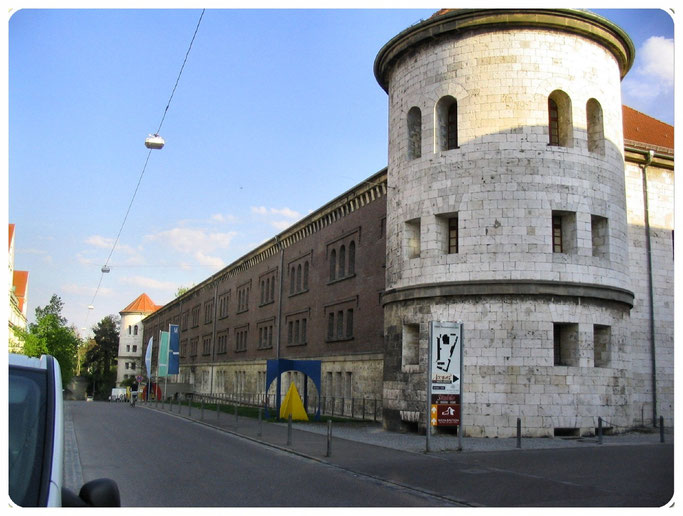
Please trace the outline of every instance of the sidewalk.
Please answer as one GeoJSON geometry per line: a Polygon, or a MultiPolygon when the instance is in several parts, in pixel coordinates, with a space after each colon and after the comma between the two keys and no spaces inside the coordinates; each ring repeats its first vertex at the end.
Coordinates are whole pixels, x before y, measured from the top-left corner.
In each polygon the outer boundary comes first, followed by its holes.
{"type": "MultiPolygon", "coordinates": [[[[332,447],[341,440],[367,444],[409,452],[426,453],[426,436],[413,433],[401,433],[384,430],[380,423],[366,422],[332,423],[332,447]]],[[[287,422],[262,422],[262,435],[258,436],[258,421],[252,418],[240,417],[236,424],[234,415],[223,412],[217,416],[215,411],[205,410],[203,419],[200,419],[200,411],[197,407],[189,411],[187,405],[182,405],[180,409],[176,403],[170,413],[195,420],[242,436],[278,446],[287,447],[287,422]]],[[[649,433],[633,432],[603,436],[603,443],[599,445],[597,436],[589,437],[521,438],[521,449],[553,449],[581,447],[650,444],[660,443],[659,429],[649,433]]],[[[322,422],[292,423],[292,446],[295,451],[305,450],[308,445],[312,454],[326,453],[327,443],[327,424],[322,417],[322,422]]],[[[517,438],[479,438],[463,437],[461,453],[512,450],[517,450],[517,438]]],[[[458,439],[456,435],[430,435],[430,453],[458,450],[458,439]]],[[[674,436],[672,429],[665,427],[665,443],[672,444],[674,436]]],[[[161,410],[162,405],[154,402],[144,403],[139,406],[161,410]]],[[[166,402],[163,411],[169,413],[170,406],[166,402]]]]}
{"type": "MultiPolygon", "coordinates": [[[[456,436],[435,435],[430,438],[430,453],[425,453],[425,435],[386,432],[378,423],[333,423],[328,456],[327,423],[292,424],[290,438],[287,423],[260,422],[255,418],[240,417],[236,420],[234,415],[196,408],[165,404],[163,410],[170,417],[181,417],[290,453],[365,477],[370,481],[383,483],[398,489],[407,489],[424,496],[435,506],[549,506],[553,507],[574,506],[602,507],[625,506],[661,506],[667,504],[673,494],[673,432],[665,433],[665,444],[661,444],[659,433],[634,433],[603,437],[603,445],[595,438],[523,438],[521,450],[516,448],[516,438],[506,439],[463,438],[463,451],[456,451],[459,442],[456,436]]],[[[162,404],[140,402],[137,406],[161,412],[162,404]]]]}

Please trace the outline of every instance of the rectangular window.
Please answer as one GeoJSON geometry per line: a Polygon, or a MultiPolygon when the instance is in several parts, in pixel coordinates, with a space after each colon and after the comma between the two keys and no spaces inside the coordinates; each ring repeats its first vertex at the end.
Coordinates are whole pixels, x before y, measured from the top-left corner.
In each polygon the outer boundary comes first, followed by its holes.
{"type": "Polygon", "coordinates": [[[575,254],[577,250],[577,231],[576,212],[552,211],[552,235],[553,253],[575,254]]]}
{"type": "Polygon", "coordinates": [[[237,290],[237,305],[238,303],[237,309],[238,313],[248,310],[249,305],[250,285],[244,285],[237,290]]]}
{"type": "Polygon", "coordinates": [[[192,327],[197,327],[199,324],[199,319],[201,307],[202,306],[198,305],[192,308],[192,327]]]}
{"type": "Polygon", "coordinates": [[[347,399],[351,399],[353,394],[352,381],[352,372],[346,372],[346,378],[344,386],[344,397],[347,399]]]}
{"type": "Polygon", "coordinates": [[[411,259],[420,257],[421,249],[421,222],[419,218],[408,221],[405,222],[404,233],[404,246],[406,258],[411,259]]]}
{"type": "Polygon", "coordinates": [[[579,357],[578,350],[579,346],[578,339],[578,324],[568,323],[553,323],[553,330],[554,356],[554,365],[559,366],[579,366],[579,357]]]}
{"type": "Polygon", "coordinates": [[[330,312],[328,315],[328,319],[327,338],[329,340],[333,340],[334,338],[334,312],[330,312]]]}
{"type": "Polygon", "coordinates": [[[595,215],[591,215],[592,252],[593,257],[609,258],[608,233],[608,220],[607,218],[595,215]]]}
{"type": "Polygon", "coordinates": [[[402,345],[401,349],[402,353],[401,357],[402,371],[413,371],[419,364],[419,324],[404,324],[402,331],[402,345]]]}
{"type": "Polygon", "coordinates": [[[610,344],[611,338],[611,327],[603,325],[594,325],[593,337],[594,345],[594,367],[609,367],[610,363],[610,352],[611,348],[610,344]]]}
{"type": "Polygon", "coordinates": [[[454,254],[458,253],[458,217],[457,215],[448,219],[448,254],[454,254]]]}
{"type": "Polygon", "coordinates": [[[235,330],[235,351],[242,352],[247,350],[248,329],[247,327],[235,330]]]}
{"type": "Polygon", "coordinates": [[[225,293],[220,296],[218,300],[219,306],[218,305],[219,313],[219,318],[224,318],[228,316],[228,304],[229,294],[225,293]]]}
{"type": "Polygon", "coordinates": [[[553,246],[553,253],[563,253],[562,242],[562,220],[560,216],[554,215],[552,218],[552,224],[553,246]]]}
{"type": "Polygon", "coordinates": [[[226,333],[222,333],[217,336],[217,353],[221,354],[222,353],[226,353],[227,351],[227,340],[228,336],[226,331],[226,333]]]}
{"type": "Polygon", "coordinates": [[[211,336],[204,336],[203,339],[202,355],[210,355],[211,351],[211,340],[212,340],[211,336]]]}

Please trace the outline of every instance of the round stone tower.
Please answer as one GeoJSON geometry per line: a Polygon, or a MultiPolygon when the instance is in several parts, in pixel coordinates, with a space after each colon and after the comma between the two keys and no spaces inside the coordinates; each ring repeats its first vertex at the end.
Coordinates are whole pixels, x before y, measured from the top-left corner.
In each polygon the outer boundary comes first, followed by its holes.
{"type": "Polygon", "coordinates": [[[397,35],[382,48],[375,61],[375,77],[389,95],[389,145],[385,313],[384,424],[391,429],[409,423],[424,427],[428,330],[430,321],[463,321],[464,371],[461,409],[465,436],[513,436],[520,417],[525,436],[579,435],[594,432],[599,415],[615,426],[631,423],[628,321],[634,298],[629,281],[620,82],[633,63],[634,47],[626,32],[607,20],[587,11],[560,9],[447,9],[397,35]]]}

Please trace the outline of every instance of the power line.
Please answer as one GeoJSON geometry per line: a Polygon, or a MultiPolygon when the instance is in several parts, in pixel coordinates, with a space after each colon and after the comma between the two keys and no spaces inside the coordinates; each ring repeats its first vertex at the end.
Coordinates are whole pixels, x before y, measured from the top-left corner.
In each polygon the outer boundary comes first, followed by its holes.
{"type": "MultiPolygon", "coordinates": [[[[102,269],[99,281],[91,302],[88,308],[88,313],[86,317],[85,327],[87,328],[87,322],[90,309],[93,305],[101,286],[104,275],[108,269],[109,262],[115,250],[131,210],[133,203],[135,199],[148,164],[153,149],[150,148],[131,199],[111,250],[102,269]]],[[[157,136],[160,132],[181,77],[205,12],[205,9],[203,9],[199,18],[179,72],[170,96],[162,116],[156,134],[157,136]]]]}

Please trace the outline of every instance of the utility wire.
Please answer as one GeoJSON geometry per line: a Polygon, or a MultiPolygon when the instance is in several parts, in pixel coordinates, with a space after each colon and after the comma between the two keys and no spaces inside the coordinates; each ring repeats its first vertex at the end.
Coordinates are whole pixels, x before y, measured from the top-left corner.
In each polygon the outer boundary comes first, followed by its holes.
{"type": "MultiPolygon", "coordinates": [[[[92,307],[100,289],[105,272],[104,271],[108,265],[117,245],[135,199],[148,164],[153,149],[149,149],[147,156],[136,186],[122,222],[111,250],[102,269],[99,281],[90,305],[92,307]]],[[[205,12],[204,8],[201,13],[184,59],[174,85],[157,130],[155,134],[158,135],[160,132],[181,77],[205,12]]],[[[87,328],[87,322],[90,308],[86,316],[85,328],[87,328]]]]}

